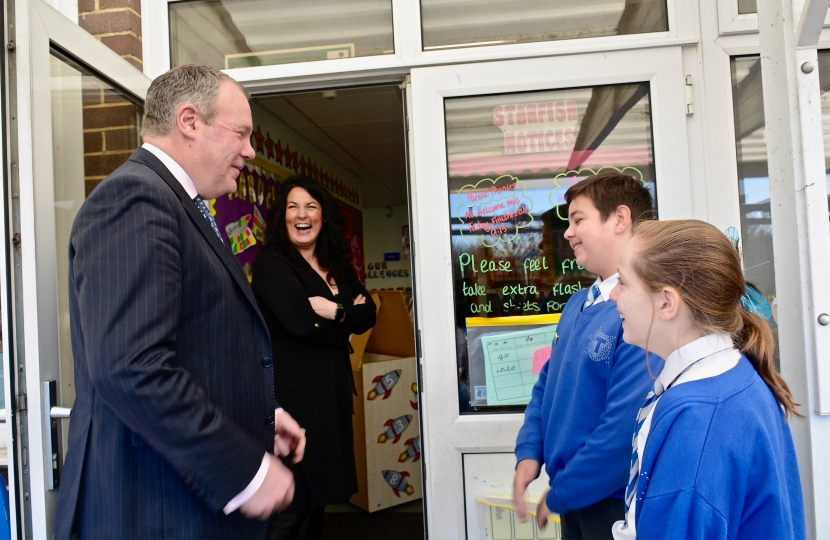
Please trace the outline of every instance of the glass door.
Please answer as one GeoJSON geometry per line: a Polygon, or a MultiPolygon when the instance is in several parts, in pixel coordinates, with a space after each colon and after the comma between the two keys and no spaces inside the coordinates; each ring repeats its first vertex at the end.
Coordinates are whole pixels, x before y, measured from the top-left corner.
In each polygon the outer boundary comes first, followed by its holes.
{"type": "MultiPolygon", "coordinates": [[[[416,290],[422,361],[425,482],[427,524],[431,537],[485,537],[486,505],[500,498],[510,499],[515,458],[511,455],[527,402],[567,298],[595,279],[577,264],[563,234],[568,225],[564,193],[575,182],[602,170],[617,169],[637,177],[651,190],[660,219],[692,217],[695,213],[689,169],[684,78],[680,47],[417,69],[411,74],[414,177],[412,196],[415,276],[422,285],[416,290]]],[[[508,517],[507,525],[516,537],[556,538],[557,529],[520,531],[508,517]]],[[[548,479],[541,478],[529,491],[540,496],[548,479]]]]}
{"type": "Polygon", "coordinates": [[[15,6],[17,47],[9,63],[14,67],[10,81],[12,113],[17,119],[11,131],[10,160],[20,172],[12,174],[10,235],[18,239],[5,266],[12,269],[9,275],[14,306],[11,355],[15,376],[10,393],[16,396],[9,419],[15,426],[14,448],[9,447],[13,533],[28,538],[50,538],[65,451],[70,409],[74,402],[73,364],[69,331],[67,251],[70,227],[84,199],[102,179],[124,162],[138,145],[142,101],[151,80],[53,8],[40,0],[21,0],[15,6]]]}

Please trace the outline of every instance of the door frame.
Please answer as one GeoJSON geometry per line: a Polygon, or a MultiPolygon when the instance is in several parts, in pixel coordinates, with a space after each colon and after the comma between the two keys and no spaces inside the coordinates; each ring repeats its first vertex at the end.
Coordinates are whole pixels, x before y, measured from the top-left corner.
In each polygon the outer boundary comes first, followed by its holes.
{"type": "Polygon", "coordinates": [[[444,98],[639,82],[650,82],[654,157],[660,218],[690,218],[706,209],[695,209],[690,171],[686,119],[686,93],[681,47],[673,46],[631,51],[612,51],[552,58],[529,59],[413,69],[411,73],[412,107],[410,111],[410,126],[414,135],[412,212],[415,276],[431,286],[416,288],[416,306],[421,334],[424,455],[427,522],[429,535],[465,537],[467,533],[462,458],[465,453],[512,452],[523,418],[522,414],[461,415],[459,409],[450,241],[444,102],[444,98]]]}
{"type": "Polygon", "coordinates": [[[11,514],[13,537],[50,538],[58,491],[48,491],[46,472],[51,469],[51,456],[44,446],[46,432],[49,428],[48,413],[44,407],[42,381],[59,379],[57,288],[56,258],[59,254],[55,231],[50,55],[53,47],[139,100],[143,100],[151,81],[145,75],[43,0],[15,0],[13,21],[15,47],[9,57],[10,116],[18,121],[9,123],[11,184],[15,186],[7,226],[20,238],[4,267],[14,269],[6,278],[10,280],[12,300],[14,321],[4,321],[4,335],[11,336],[13,345],[7,364],[17,366],[15,388],[7,387],[8,409],[8,422],[14,422],[17,438],[9,443],[10,492],[11,514]]]}

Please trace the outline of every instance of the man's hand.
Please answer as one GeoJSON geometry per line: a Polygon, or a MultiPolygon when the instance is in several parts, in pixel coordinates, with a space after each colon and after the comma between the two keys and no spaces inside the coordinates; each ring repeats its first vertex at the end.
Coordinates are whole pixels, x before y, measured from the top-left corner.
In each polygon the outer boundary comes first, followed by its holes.
{"type": "Polygon", "coordinates": [[[283,410],[279,410],[275,413],[274,456],[287,457],[293,452],[292,463],[298,463],[303,459],[306,442],[305,429],[301,428],[289,413],[283,410]]]}
{"type": "Polygon", "coordinates": [[[519,518],[520,522],[524,523],[527,522],[527,513],[525,505],[524,496],[526,490],[529,484],[539,476],[540,472],[540,465],[537,461],[530,459],[525,459],[518,463],[514,477],[513,490],[513,503],[515,511],[519,518]]]}
{"type": "Polygon", "coordinates": [[[548,494],[550,490],[547,490],[542,497],[540,501],[537,506],[537,516],[536,516],[538,528],[543,531],[547,525],[548,519],[551,513],[549,509],[546,504],[546,499],[548,494]]]}
{"type": "Polygon", "coordinates": [[[294,480],[292,472],[275,457],[269,455],[269,467],[262,484],[250,499],[239,508],[240,512],[248,518],[264,521],[276,512],[281,512],[286,509],[293,500],[294,492],[294,480]]]}

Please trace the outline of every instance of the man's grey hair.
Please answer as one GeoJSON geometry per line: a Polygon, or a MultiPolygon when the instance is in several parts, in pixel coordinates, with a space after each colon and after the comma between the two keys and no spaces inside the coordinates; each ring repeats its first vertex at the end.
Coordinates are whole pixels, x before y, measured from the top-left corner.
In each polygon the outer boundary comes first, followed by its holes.
{"type": "Polygon", "coordinates": [[[216,103],[220,85],[224,81],[230,81],[242,90],[246,97],[250,97],[248,91],[233,79],[219,70],[206,66],[189,64],[176,67],[156,78],[151,84],[146,97],[141,135],[162,136],[168,135],[176,123],[176,113],[183,105],[192,104],[197,110],[202,120],[207,124],[211,124],[216,114],[216,103]]]}

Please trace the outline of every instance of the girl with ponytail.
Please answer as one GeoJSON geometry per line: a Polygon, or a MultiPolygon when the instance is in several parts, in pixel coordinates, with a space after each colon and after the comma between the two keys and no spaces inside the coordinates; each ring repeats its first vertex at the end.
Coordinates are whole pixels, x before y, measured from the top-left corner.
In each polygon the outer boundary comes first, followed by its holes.
{"type": "Polygon", "coordinates": [[[613,538],[753,539],[762,538],[805,539],[805,527],[799,474],[788,419],[800,416],[787,385],[773,365],[774,339],[766,323],[741,305],[747,286],[736,249],[722,232],[707,223],[692,220],[642,222],[621,254],[618,286],[610,293],[623,320],[623,340],[665,358],[665,366],[639,412],[632,439],[631,471],[626,492],[626,519],[613,525],[613,538]]]}

